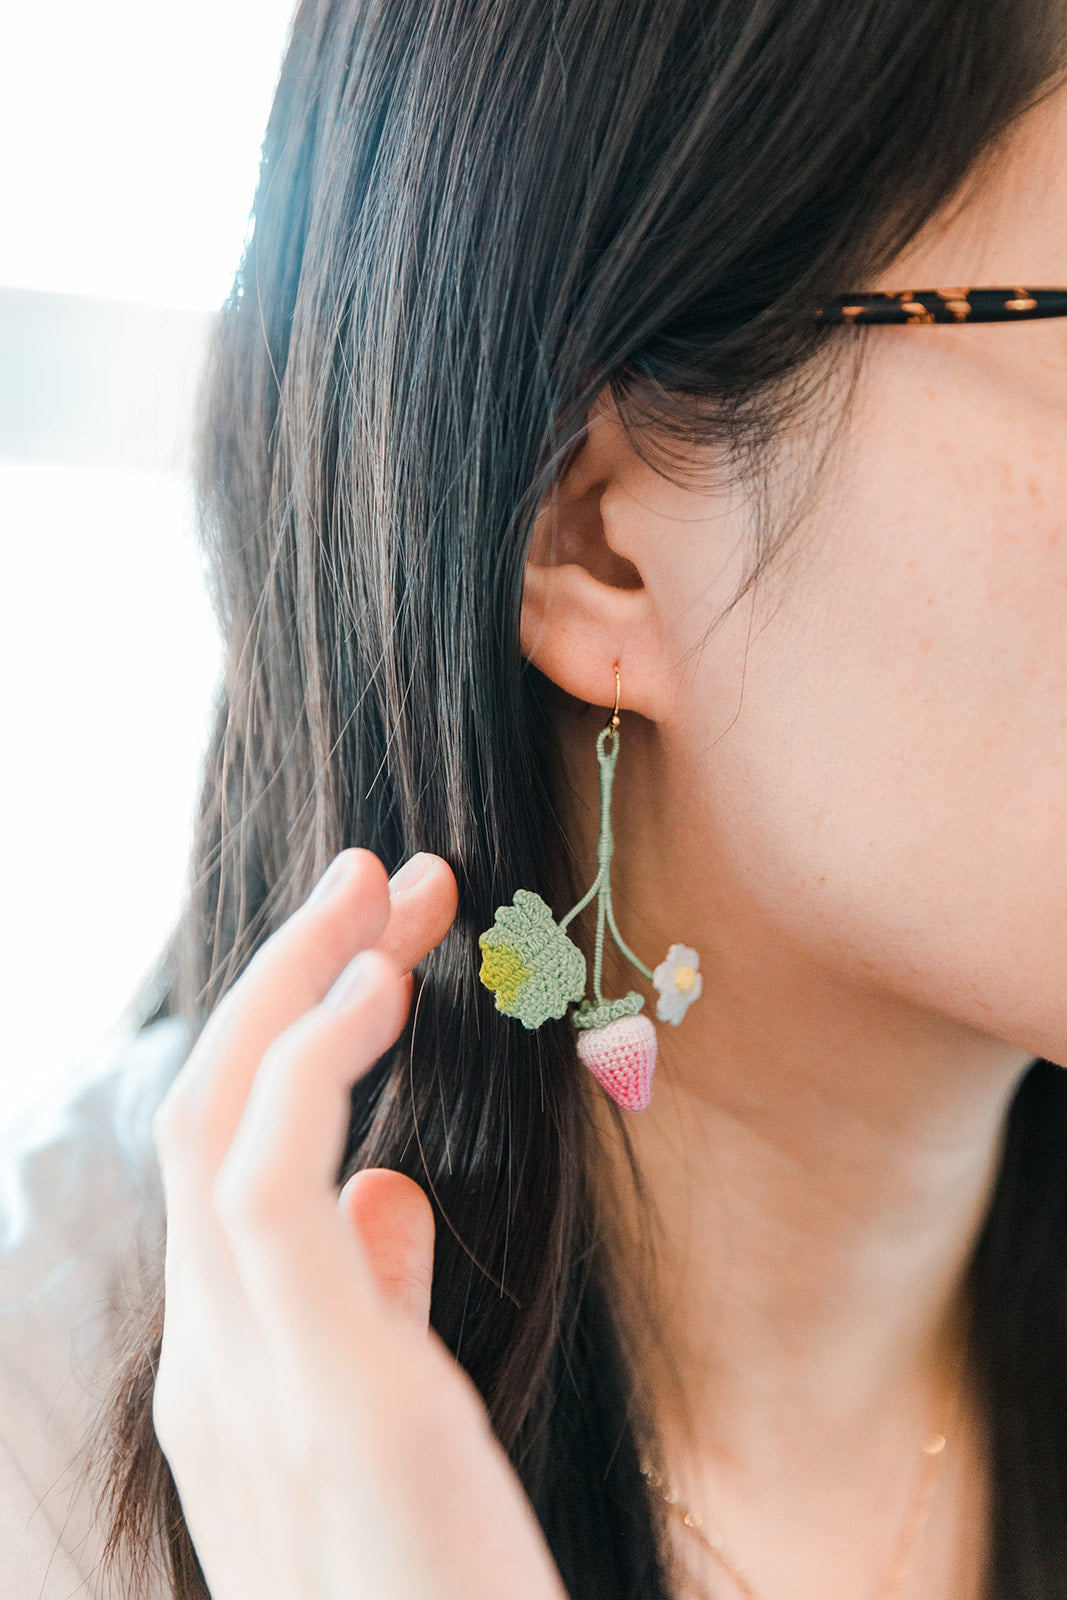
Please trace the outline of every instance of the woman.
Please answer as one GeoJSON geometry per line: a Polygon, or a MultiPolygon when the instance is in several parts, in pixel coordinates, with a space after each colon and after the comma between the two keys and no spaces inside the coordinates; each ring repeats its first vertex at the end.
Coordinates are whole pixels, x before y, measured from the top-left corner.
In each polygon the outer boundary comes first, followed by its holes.
{"type": "MultiPolygon", "coordinates": [[[[97,1514],[122,1584],[182,1596],[416,1597],[1027,1600],[1067,1594],[1067,1093],[1052,1062],[1064,1057],[1065,567],[1067,327],[1025,288],[1067,283],[1067,113],[1060,4],[881,0],[306,0],[298,12],[266,140],[253,237],[218,335],[204,413],[203,508],[229,662],[207,769],[188,914],[168,956],[165,1011],[187,1023],[155,1132],[167,1204],[166,1291],[153,1260],[97,1430],[97,1514]],[[647,1110],[622,1112],[580,1064],[563,1009],[525,1029],[478,980],[487,929],[521,887],[563,916],[603,862],[596,741],[615,708],[612,884],[617,927],[635,952],[698,951],[704,992],[676,1027],[657,1025],[659,1057],[647,1110]],[[859,292],[894,291],[899,326],[855,328],[859,292]]],[[[603,987],[617,996],[630,968],[609,942],[603,987]]],[[[569,933],[592,956],[590,912],[569,933]]]]}

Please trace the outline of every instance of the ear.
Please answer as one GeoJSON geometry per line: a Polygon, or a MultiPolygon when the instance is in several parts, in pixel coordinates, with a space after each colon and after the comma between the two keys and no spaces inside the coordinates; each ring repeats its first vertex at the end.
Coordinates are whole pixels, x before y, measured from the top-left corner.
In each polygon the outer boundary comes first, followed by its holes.
{"type": "Polygon", "coordinates": [[[662,638],[656,604],[646,580],[646,553],[655,515],[634,493],[635,482],[649,470],[636,454],[614,409],[604,405],[595,408],[579,452],[545,501],[536,521],[526,566],[521,618],[521,644],[524,656],[561,689],[579,701],[611,708],[615,690],[614,665],[619,664],[625,709],[658,721],[665,680],[662,638]]]}

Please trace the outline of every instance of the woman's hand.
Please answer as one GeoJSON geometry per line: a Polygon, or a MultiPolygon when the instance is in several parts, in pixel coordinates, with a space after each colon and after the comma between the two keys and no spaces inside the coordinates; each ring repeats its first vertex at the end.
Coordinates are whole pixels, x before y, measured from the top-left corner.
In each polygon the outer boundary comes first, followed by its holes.
{"type": "Polygon", "coordinates": [[[167,1203],[166,1315],[152,1415],[213,1600],[564,1600],[563,1590],[532,1513],[471,1383],[428,1327],[433,1248],[433,1213],[420,1187],[399,1173],[372,1169],[351,1178],[338,1198],[334,1181],[347,1127],[350,1085],[396,1040],[411,1000],[411,968],[444,936],[456,911],[452,872],[437,856],[417,856],[390,886],[376,856],[352,849],[339,856],[306,904],[266,943],[213,1015],[156,1116],[155,1133],[167,1203]]]}

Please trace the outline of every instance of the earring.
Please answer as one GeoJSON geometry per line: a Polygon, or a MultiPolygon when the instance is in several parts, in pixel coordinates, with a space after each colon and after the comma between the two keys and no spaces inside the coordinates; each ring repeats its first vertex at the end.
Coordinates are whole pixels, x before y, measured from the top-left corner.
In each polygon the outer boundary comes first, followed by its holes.
{"type": "Polygon", "coordinates": [[[601,811],[596,877],[586,894],[557,923],[544,899],[532,891],[517,889],[511,905],[497,909],[493,926],[478,938],[483,955],[479,979],[494,995],[497,1009],[533,1030],[571,1008],[571,1020],[578,1031],[577,1054],[607,1093],[627,1111],[647,1108],[657,1049],[655,1028],[641,1012],[645,998],[634,990],[619,999],[606,999],[601,989],[605,938],[609,932],[621,954],[658,991],[657,1019],[677,1026],[702,989],[698,952],[681,944],[671,945],[665,960],[651,971],[622,940],[613,912],[610,874],[614,847],[611,819],[612,792],[620,744],[620,673],[615,663],[615,709],[597,740],[601,811]],[[566,928],[596,898],[597,910],[592,999],[586,997],[587,967],[584,955],[567,935],[566,928]]]}

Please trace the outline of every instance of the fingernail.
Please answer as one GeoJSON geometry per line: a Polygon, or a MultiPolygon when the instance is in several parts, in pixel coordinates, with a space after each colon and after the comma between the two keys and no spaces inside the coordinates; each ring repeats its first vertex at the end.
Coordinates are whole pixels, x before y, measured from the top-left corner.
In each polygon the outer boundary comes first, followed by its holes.
{"type": "Polygon", "coordinates": [[[368,960],[368,952],[361,952],[348,963],[325,996],[322,1003],[332,1008],[339,1009],[352,1005],[374,984],[374,964],[368,960]]]}
{"type": "Polygon", "coordinates": [[[430,865],[430,856],[424,852],[419,852],[410,858],[389,881],[389,893],[391,898],[408,891],[424,877],[430,865]]]}
{"type": "Polygon", "coordinates": [[[306,903],[310,905],[315,904],[327,897],[345,878],[350,860],[344,853],[337,856],[323,874],[309,895],[306,903]]]}

